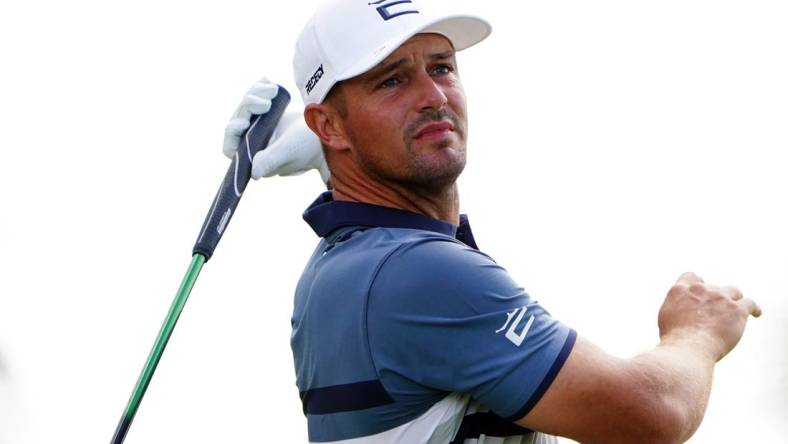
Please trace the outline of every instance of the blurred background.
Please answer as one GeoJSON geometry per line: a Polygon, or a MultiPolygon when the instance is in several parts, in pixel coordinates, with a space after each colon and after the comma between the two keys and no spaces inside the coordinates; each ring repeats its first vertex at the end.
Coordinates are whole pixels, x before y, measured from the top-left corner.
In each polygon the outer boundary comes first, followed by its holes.
{"type": "MultiPolygon", "coordinates": [[[[656,313],[669,287],[682,272],[692,270],[712,283],[737,285],[764,308],[763,318],[751,321],[738,348],[717,366],[710,404],[693,443],[747,442],[780,443],[788,430],[788,212],[786,208],[788,129],[788,5],[780,1],[670,1],[454,2],[488,18],[495,28],[490,39],[458,56],[470,113],[469,164],[460,182],[463,212],[469,212],[479,244],[556,316],[611,353],[627,358],[657,344],[656,313]]],[[[292,46],[316,1],[122,2],[32,0],[6,5],[0,15],[0,203],[0,360],[0,443],[108,443],[190,259],[191,247],[229,161],[220,153],[224,126],[249,85],[263,74],[287,87],[293,95],[292,110],[302,106],[291,78],[292,46]]],[[[215,255],[203,270],[129,434],[126,443],[307,442],[289,348],[290,316],[295,282],[316,241],[300,213],[323,188],[314,171],[304,176],[253,182],[215,255]]]]}

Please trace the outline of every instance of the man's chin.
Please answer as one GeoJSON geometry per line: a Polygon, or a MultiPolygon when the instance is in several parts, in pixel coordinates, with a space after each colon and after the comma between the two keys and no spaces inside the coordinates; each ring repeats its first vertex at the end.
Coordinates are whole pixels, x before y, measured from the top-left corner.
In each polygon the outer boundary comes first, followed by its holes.
{"type": "Polygon", "coordinates": [[[450,147],[446,147],[429,161],[419,165],[412,177],[412,183],[425,190],[428,190],[433,193],[441,193],[454,186],[457,179],[463,171],[465,166],[465,157],[464,152],[460,152],[450,147]]]}
{"type": "Polygon", "coordinates": [[[436,144],[424,153],[429,162],[434,162],[439,169],[441,164],[444,163],[453,164],[457,163],[464,167],[466,159],[465,147],[453,141],[443,141],[436,144]]]}

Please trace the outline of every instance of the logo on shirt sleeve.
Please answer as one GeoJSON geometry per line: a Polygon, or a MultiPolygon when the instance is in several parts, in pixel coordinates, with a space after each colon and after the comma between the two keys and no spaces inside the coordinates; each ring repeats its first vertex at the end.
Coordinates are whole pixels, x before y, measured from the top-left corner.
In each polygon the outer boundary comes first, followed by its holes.
{"type": "Polygon", "coordinates": [[[506,338],[518,347],[523,343],[528,332],[534,320],[534,315],[531,315],[525,325],[519,333],[515,332],[521,323],[527,311],[527,305],[507,313],[507,319],[503,326],[494,332],[497,334],[509,327],[505,334],[506,338]]]}

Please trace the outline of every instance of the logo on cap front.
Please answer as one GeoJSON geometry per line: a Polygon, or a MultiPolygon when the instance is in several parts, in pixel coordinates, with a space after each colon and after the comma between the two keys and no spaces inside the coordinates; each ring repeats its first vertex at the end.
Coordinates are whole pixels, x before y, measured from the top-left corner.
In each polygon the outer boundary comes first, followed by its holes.
{"type": "Polygon", "coordinates": [[[412,0],[379,0],[377,1],[368,3],[369,6],[380,5],[376,9],[382,18],[387,21],[399,16],[407,14],[418,14],[420,11],[413,9],[407,9],[407,6],[401,6],[397,8],[393,8],[396,6],[406,4],[412,4],[412,0]],[[381,5],[379,4],[386,2],[388,2],[381,5]]]}
{"type": "Polygon", "coordinates": [[[307,94],[311,93],[311,92],[317,84],[324,74],[323,64],[321,64],[306,85],[307,94]]]}

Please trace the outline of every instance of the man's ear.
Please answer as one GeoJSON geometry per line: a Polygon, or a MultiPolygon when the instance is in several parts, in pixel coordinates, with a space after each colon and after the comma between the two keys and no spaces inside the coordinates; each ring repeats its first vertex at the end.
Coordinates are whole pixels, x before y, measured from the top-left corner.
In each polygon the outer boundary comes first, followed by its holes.
{"type": "Polygon", "coordinates": [[[344,129],[343,120],[337,111],[330,105],[324,103],[322,104],[311,104],[306,107],[304,111],[304,119],[308,126],[319,138],[326,149],[342,150],[350,149],[350,144],[344,129]]]}

